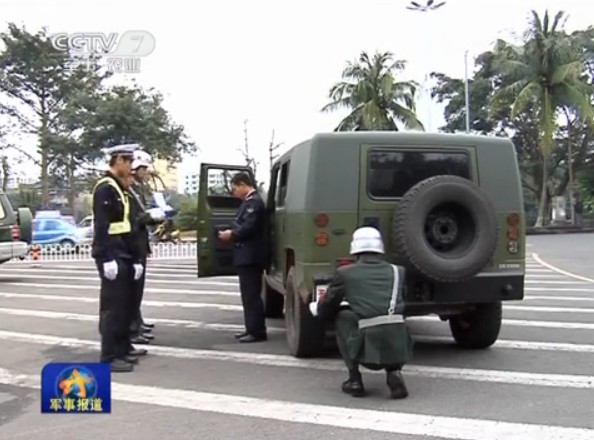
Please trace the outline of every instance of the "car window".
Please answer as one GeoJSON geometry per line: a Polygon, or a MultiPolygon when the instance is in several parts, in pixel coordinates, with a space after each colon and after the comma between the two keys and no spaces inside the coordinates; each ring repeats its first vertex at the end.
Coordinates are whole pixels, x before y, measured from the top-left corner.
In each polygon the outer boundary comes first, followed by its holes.
{"type": "Polygon", "coordinates": [[[2,220],[6,218],[6,210],[4,208],[4,203],[0,203],[0,220],[2,220]]]}
{"type": "Polygon", "coordinates": [[[79,225],[79,227],[83,228],[90,227],[91,225],[91,219],[83,219],[79,225]]]}
{"type": "Polygon", "coordinates": [[[376,149],[369,151],[368,158],[368,192],[371,197],[386,198],[395,198],[402,197],[411,187],[428,178],[439,175],[453,175],[470,179],[470,160],[468,154],[464,152],[409,151],[391,151],[376,149]]]}
{"type": "Polygon", "coordinates": [[[43,230],[48,231],[62,230],[66,228],[65,223],[61,222],[57,220],[46,220],[43,226],[43,230]]]}

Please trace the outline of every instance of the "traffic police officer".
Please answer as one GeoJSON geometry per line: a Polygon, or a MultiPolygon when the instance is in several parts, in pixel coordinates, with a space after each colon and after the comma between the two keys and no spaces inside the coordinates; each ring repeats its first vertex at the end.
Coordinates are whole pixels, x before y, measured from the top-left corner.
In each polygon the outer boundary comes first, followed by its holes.
{"type": "Polygon", "coordinates": [[[147,200],[147,195],[150,199],[150,194],[147,190],[147,186],[145,182],[150,163],[146,158],[138,157],[132,162],[132,172],[131,183],[129,190],[132,196],[134,210],[134,216],[137,220],[138,229],[136,232],[141,261],[141,263],[145,269],[140,278],[135,284],[135,296],[134,313],[131,328],[132,344],[146,344],[155,337],[150,333],[155,324],[149,324],[144,321],[141,310],[141,306],[145,284],[146,268],[147,257],[150,255],[151,251],[147,226],[151,226],[156,224],[164,219],[164,214],[160,209],[150,210],[149,202],[147,200]],[[152,217],[150,213],[158,211],[157,220],[152,217]]]}
{"type": "Polygon", "coordinates": [[[402,313],[403,309],[402,294],[404,282],[404,270],[400,267],[389,264],[383,260],[384,246],[381,235],[377,229],[370,227],[363,227],[355,231],[352,238],[350,253],[358,258],[355,263],[338,269],[325,294],[315,302],[310,303],[310,313],[323,319],[335,319],[336,335],[339,350],[349,372],[349,378],[342,385],[342,391],[356,397],[363,396],[365,392],[359,368],[359,364],[376,371],[384,369],[387,373],[387,382],[392,398],[398,399],[407,397],[408,393],[401,372],[402,367],[412,355],[412,341],[406,327],[402,313]],[[349,304],[346,308],[342,306],[343,301],[349,304]]]}
{"type": "Polygon", "coordinates": [[[241,295],[244,313],[245,332],[237,334],[236,338],[243,343],[265,341],[267,337],[264,309],[261,293],[264,267],[267,253],[265,236],[266,226],[265,204],[253,185],[251,177],[246,173],[237,173],[230,179],[234,196],[243,199],[236,216],[233,229],[219,231],[219,238],[223,241],[234,241],[234,264],[238,272],[241,295]]]}
{"type": "Polygon", "coordinates": [[[133,241],[132,232],[133,227],[129,199],[125,186],[129,174],[134,152],[136,148],[134,145],[124,145],[107,149],[106,153],[110,155],[109,170],[97,183],[93,191],[92,207],[94,219],[94,237],[92,247],[92,256],[95,260],[101,280],[99,329],[101,336],[101,362],[110,362],[112,371],[119,372],[131,371],[138,358],[130,350],[129,328],[133,295],[134,280],[140,278],[143,268],[133,241]]]}

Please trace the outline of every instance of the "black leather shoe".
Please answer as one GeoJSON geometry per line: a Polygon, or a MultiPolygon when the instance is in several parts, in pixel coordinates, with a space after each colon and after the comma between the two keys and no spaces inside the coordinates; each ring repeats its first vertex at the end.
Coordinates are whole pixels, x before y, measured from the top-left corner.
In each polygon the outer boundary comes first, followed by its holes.
{"type": "Polygon", "coordinates": [[[132,348],[127,354],[131,356],[137,356],[135,357],[144,356],[148,353],[148,350],[144,349],[142,349],[132,348]]]}
{"type": "Polygon", "coordinates": [[[139,360],[138,357],[131,355],[126,355],[124,359],[127,362],[131,364],[138,364],[139,360]]]}
{"type": "Polygon", "coordinates": [[[364,396],[365,392],[364,386],[361,380],[352,380],[350,379],[342,383],[342,391],[345,393],[350,395],[354,397],[360,397],[364,396]]]}
{"type": "Polygon", "coordinates": [[[402,375],[400,371],[392,371],[387,373],[387,385],[390,390],[390,394],[392,399],[402,399],[408,397],[408,392],[402,375]]]}
{"type": "Polygon", "coordinates": [[[265,341],[267,340],[267,336],[266,335],[258,336],[248,334],[244,336],[240,338],[239,337],[239,342],[242,343],[252,343],[265,341]]]}
{"type": "Polygon", "coordinates": [[[142,326],[148,328],[148,329],[152,329],[156,326],[155,325],[154,323],[148,323],[144,322],[143,321],[142,326]]]}
{"type": "Polygon", "coordinates": [[[148,344],[151,342],[146,337],[142,336],[136,336],[131,339],[131,343],[136,344],[148,344]]]}
{"type": "Polygon", "coordinates": [[[149,327],[145,325],[142,325],[141,327],[141,331],[144,333],[151,332],[153,331],[153,327],[149,327]]]}
{"type": "Polygon", "coordinates": [[[149,333],[143,333],[141,337],[146,339],[149,340],[154,340],[155,336],[153,334],[149,333]]]}
{"type": "Polygon", "coordinates": [[[134,370],[134,366],[130,363],[122,359],[115,359],[110,362],[110,368],[112,372],[131,372],[134,370]]]}
{"type": "Polygon", "coordinates": [[[248,334],[247,332],[243,332],[241,333],[237,333],[234,335],[236,339],[240,339],[249,335],[248,334]]]}

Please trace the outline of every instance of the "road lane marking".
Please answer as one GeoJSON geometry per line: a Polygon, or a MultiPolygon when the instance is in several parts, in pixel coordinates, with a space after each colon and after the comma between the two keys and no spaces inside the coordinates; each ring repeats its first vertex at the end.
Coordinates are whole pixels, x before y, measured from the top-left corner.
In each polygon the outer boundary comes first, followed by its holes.
{"type": "MultiPolygon", "coordinates": [[[[16,278],[29,279],[58,280],[64,280],[66,277],[68,280],[85,281],[93,281],[95,286],[99,287],[99,280],[98,276],[94,278],[88,277],[61,276],[49,275],[28,275],[18,274],[10,276],[3,272],[1,277],[0,275],[0,284],[13,284],[14,282],[8,280],[16,278]]],[[[202,285],[238,287],[238,283],[229,281],[209,281],[205,280],[201,281],[174,280],[168,279],[158,280],[154,280],[149,277],[147,281],[157,282],[169,284],[179,284],[202,285]]]]}
{"type": "MultiPolygon", "coordinates": [[[[167,294],[201,295],[216,296],[240,297],[239,291],[214,290],[192,289],[169,289],[163,288],[145,287],[144,292],[160,293],[167,294]]],[[[89,291],[90,290],[99,295],[99,285],[85,285],[55,284],[26,283],[18,282],[4,282],[0,281],[0,286],[14,286],[40,288],[45,290],[50,289],[79,290],[89,291]]]]}
{"type": "Polygon", "coordinates": [[[528,295],[523,298],[525,299],[518,301],[520,302],[524,301],[537,300],[562,301],[574,302],[594,302],[594,297],[584,297],[566,296],[540,295],[542,296],[534,295],[528,295]]]}
{"type": "MultiPolygon", "coordinates": [[[[594,429],[506,422],[491,420],[449,417],[342,407],[329,405],[311,404],[234,395],[201,392],[142,385],[132,385],[112,382],[113,400],[177,408],[212,413],[223,414],[310,425],[331,426],[339,428],[461,440],[591,440],[594,435],[594,429]]],[[[0,371],[0,383],[25,388],[40,389],[40,375],[17,374],[3,368],[0,371]]]]}
{"type": "Polygon", "coordinates": [[[546,313],[579,313],[590,314],[594,313],[594,309],[590,308],[584,308],[562,307],[540,306],[532,306],[510,305],[504,305],[504,310],[509,310],[524,311],[546,313]]]}
{"type": "MultiPolygon", "coordinates": [[[[502,383],[515,385],[583,389],[594,389],[594,376],[530,373],[530,372],[429,366],[409,364],[402,369],[407,375],[431,378],[470,381],[490,383],[502,383]]],[[[344,371],[344,363],[339,360],[321,360],[297,359],[292,356],[246,352],[239,352],[216,350],[204,350],[152,345],[148,348],[152,354],[183,359],[195,359],[215,361],[228,361],[278,367],[306,368],[333,371],[344,371]]],[[[24,333],[0,330],[0,339],[37,344],[75,348],[99,348],[99,343],[94,341],[63,337],[24,333]]],[[[375,372],[375,374],[386,374],[383,372],[375,372]]]]}
{"type": "Polygon", "coordinates": [[[558,292],[594,292],[594,289],[588,288],[569,288],[547,287],[525,287],[524,290],[527,291],[536,291],[545,292],[549,291],[558,292]]]}
{"type": "MultiPolygon", "coordinates": [[[[532,327],[541,328],[550,328],[568,330],[587,330],[589,331],[594,330],[594,323],[558,321],[525,320],[515,319],[502,319],[502,325],[507,326],[532,327]]],[[[422,322],[427,322],[437,324],[444,324],[437,316],[419,316],[412,318],[408,318],[408,321],[413,322],[417,321],[422,322]]]]}
{"type": "MultiPolygon", "coordinates": [[[[143,298],[142,306],[160,307],[158,308],[167,307],[194,308],[197,309],[215,309],[227,311],[243,311],[242,306],[234,305],[207,303],[183,302],[166,301],[144,300],[143,298]]],[[[16,293],[0,292],[0,297],[16,299],[39,299],[53,301],[78,302],[89,303],[98,303],[98,298],[94,297],[82,297],[70,296],[52,295],[38,294],[16,293]]]]}
{"type": "Polygon", "coordinates": [[[532,256],[534,259],[536,261],[544,267],[558,273],[574,279],[584,281],[584,282],[594,284],[594,279],[575,274],[571,272],[564,270],[549,263],[543,260],[537,253],[533,253],[532,256]]]}
{"type": "MultiPolygon", "coordinates": [[[[24,316],[28,317],[67,320],[95,322],[99,320],[97,315],[41,310],[12,308],[0,308],[0,314],[15,316],[24,316]]],[[[245,331],[244,325],[216,323],[211,323],[199,321],[175,319],[151,318],[150,321],[156,324],[178,327],[189,329],[204,329],[222,331],[245,331]]],[[[267,330],[272,333],[284,333],[286,329],[275,327],[268,327],[267,330]]]]}
{"type": "MultiPolygon", "coordinates": [[[[562,351],[578,353],[594,353],[594,345],[584,344],[527,341],[515,340],[498,340],[494,345],[495,348],[530,350],[553,351],[562,351]]],[[[95,322],[99,319],[96,315],[26,309],[0,308],[0,314],[15,316],[22,316],[40,318],[95,322]]],[[[151,322],[161,325],[191,329],[203,329],[221,331],[243,331],[245,326],[234,324],[212,323],[200,321],[154,318],[151,318],[151,322]]],[[[454,344],[453,338],[447,337],[428,335],[422,335],[412,334],[413,338],[416,342],[427,343],[441,343],[454,344]]],[[[282,334],[286,333],[286,329],[278,327],[268,327],[268,332],[273,333],[282,334]]]]}

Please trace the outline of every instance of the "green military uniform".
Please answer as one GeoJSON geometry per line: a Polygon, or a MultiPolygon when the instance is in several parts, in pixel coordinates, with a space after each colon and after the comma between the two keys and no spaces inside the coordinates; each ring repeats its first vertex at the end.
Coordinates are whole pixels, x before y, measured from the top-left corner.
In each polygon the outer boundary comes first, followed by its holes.
{"type": "Polygon", "coordinates": [[[150,209],[151,207],[152,190],[149,184],[140,180],[135,176],[134,177],[133,188],[135,193],[138,195],[145,209],[150,209]]]}
{"type": "Polygon", "coordinates": [[[318,313],[321,318],[329,318],[336,317],[337,342],[342,356],[349,371],[355,370],[359,364],[373,370],[385,369],[390,370],[398,370],[411,358],[413,345],[402,316],[402,284],[404,273],[400,268],[395,303],[391,306],[392,296],[395,278],[394,267],[386,262],[378,255],[364,255],[355,264],[343,267],[338,270],[326,293],[318,305],[318,313]],[[341,310],[341,304],[345,300],[350,308],[341,310]],[[394,311],[388,318],[389,311],[394,311]]]}

